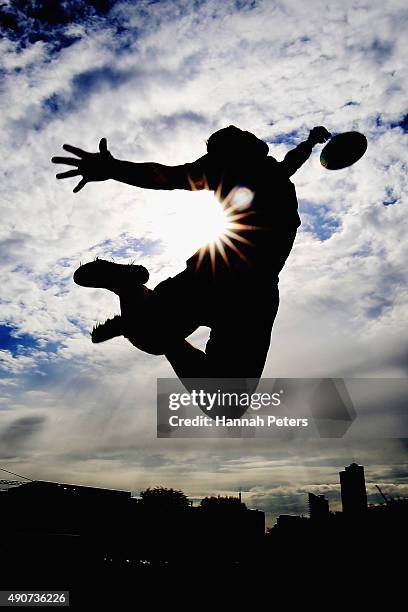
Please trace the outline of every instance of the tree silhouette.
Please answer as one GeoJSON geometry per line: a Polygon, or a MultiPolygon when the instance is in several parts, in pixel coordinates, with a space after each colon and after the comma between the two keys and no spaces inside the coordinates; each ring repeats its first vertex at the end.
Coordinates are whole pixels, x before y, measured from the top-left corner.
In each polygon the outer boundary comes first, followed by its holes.
{"type": "Polygon", "coordinates": [[[172,488],[167,488],[159,486],[152,488],[148,488],[140,493],[141,497],[140,504],[152,510],[183,510],[189,507],[190,503],[186,495],[180,490],[175,490],[172,488]]]}
{"type": "Polygon", "coordinates": [[[212,496],[203,498],[200,503],[200,507],[206,510],[218,509],[222,509],[231,510],[235,509],[237,510],[246,509],[245,504],[241,502],[239,498],[232,496],[212,496]]]}

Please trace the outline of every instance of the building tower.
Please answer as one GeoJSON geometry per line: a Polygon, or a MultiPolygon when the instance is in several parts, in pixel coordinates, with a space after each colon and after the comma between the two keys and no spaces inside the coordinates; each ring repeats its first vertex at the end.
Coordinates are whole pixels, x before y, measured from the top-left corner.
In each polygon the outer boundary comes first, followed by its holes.
{"type": "Polygon", "coordinates": [[[312,521],[323,521],[328,519],[329,515],[329,505],[327,500],[324,495],[316,495],[312,493],[308,493],[309,516],[312,521]]]}
{"type": "Polygon", "coordinates": [[[367,510],[367,498],[364,471],[364,467],[360,466],[355,463],[352,463],[339,473],[340,477],[341,491],[342,506],[344,514],[351,517],[360,516],[367,510]]]}

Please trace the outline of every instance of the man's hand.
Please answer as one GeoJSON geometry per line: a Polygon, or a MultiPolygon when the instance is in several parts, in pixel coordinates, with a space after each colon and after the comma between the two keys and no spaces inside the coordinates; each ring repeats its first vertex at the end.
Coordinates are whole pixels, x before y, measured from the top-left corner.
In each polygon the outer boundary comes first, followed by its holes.
{"type": "Polygon", "coordinates": [[[323,143],[327,141],[331,136],[331,135],[325,127],[321,126],[315,126],[310,132],[309,136],[307,140],[312,144],[312,146],[316,145],[318,143],[323,143]]]}
{"type": "Polygon", "coordinates": [[[90,153],[76,147],[66,144],[63,145],[63,149],[77,156],[77,158],[65,157],[53,157],[51,161],[58,164],[65,164],[76,168],[55,175],[57,179],[69,178],[82,175],[82,178],[73,190],[75,194],[85,186],[87,182],[98,181],[103,181],[111,178],[111,169],[114,158],[108,150],[106,138],[101,138],[99,145],[99,153],[90,153]]]}

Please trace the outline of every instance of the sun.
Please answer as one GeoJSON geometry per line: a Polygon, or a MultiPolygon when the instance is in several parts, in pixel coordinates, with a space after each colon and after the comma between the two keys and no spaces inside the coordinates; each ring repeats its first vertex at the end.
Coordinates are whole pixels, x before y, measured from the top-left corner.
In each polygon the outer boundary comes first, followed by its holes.
{"type": "Polygon", "coordinates": [[[199,250],[199,262],[203,258],[206,252],[210,253],[211,259],[215,264],[218,253],[224,261],[228,262],[228,252],[233,251],[243,257],[240,247],[251,242],[242,235],[243,231],[256,229],[252,226],[245,223],[246,218],[254,212],[250,208],[254,195],[248,188],[236,186],[226,198],[222,199],[220,189],[215,192],[205,189],[195,191],[194,195],[179,191],[166,194],[166,202],[157,196],[157,203],[149,209],[157,211],[154,220],[155,232],[166,246],[166,251],[174,261],[187,259],[199,250]]]}
{"type": "Polygon", "coordinates": [[[221,187],[217,190],[212,200],[211,212],[207,216],[208,227],[203,227],[203,238],[205,233],[206,237],[199,249],[199,256],[197,260],[197,270],[200,266],[205,254],[209,253],[213,270],[215,270],[217,256],[221,256],[225,263],[229,265],[228,251],[233,250],[242,260],[246,259],[240,248],[242,244],[251,245],[251,241],[242,235],[242,232],[257,229],[254,225],[249,225],[243,221],[254,212],[250,208],[255,193],[243,186],[235,186],[225,199],[221,197],[221,187]]]}
{"type": "Polygon", "coordinates": [[[227,216],[224,209],[215,198],[213,193],[203,192],[194,194],[196,199],[199,195],[200,202],[197,203],[200,208],[197,212],[196,222],[192,231],[192,237],[197,246],[200,247],[211,243],[218,239],[221,234],[225,231],[227,224],[227,216]]]}

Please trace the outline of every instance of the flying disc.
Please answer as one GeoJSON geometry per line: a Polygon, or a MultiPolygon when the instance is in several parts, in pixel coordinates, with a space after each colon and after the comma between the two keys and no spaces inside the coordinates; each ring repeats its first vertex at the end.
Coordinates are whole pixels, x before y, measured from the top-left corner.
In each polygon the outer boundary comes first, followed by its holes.
{"type": "Polygon", "coordinates": [[[350,131],[333,136],[325,146],[321,152],[320,159],[322,166],[329,170],[335,170],[344,168],[350,166],[359,160],[364,154],[367,148],[367,138],[362,134],[355,131],[350,131]]]}

